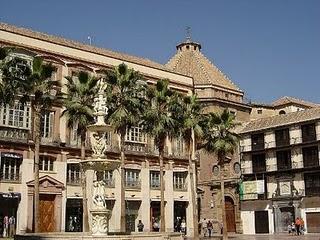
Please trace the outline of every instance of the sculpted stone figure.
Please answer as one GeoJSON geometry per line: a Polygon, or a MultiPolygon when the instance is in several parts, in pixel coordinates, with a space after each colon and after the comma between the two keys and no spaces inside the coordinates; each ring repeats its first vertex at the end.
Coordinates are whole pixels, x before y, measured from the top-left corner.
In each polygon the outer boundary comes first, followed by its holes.
{"type": "Polygon", "coordinates": [[[105,192],[105,185],[104,181],[95,181],[93,184],[93,195],[92,199],[95,207],[97,209],[106,209],[105,192]]]}
{"type": "Polygon", "coordinates": [[[93,152],[93,156],[95,156],[99,157],[103,156],[107,149],[107,141],[104,132],[95,132],[97,133],[93,133],[91,139],[92,148],[93,152]]]}

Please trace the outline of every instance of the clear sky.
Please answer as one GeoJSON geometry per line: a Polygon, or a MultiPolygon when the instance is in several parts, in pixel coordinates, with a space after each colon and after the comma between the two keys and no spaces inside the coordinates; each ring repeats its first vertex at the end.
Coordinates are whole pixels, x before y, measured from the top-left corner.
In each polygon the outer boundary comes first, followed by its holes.
{"type": "Polygon", "coordinates": [[[52,1],[40,0],[2,0],[0,4],[0,21],[88,43],[88,35],[92,36],[92,44],[114,50],[148,58],[164,64],[175,52],[175,45],[186,38],[186,26],[192,27],[192,39],[202,44],[202,52],[239,86],[246,94],[247,98],[257,102],[269,102],[281,96],[292,96],[320,103],[320,79],[319,75],[320,65],[320,0],[157,0],[107,0],[56,0],[52,1]]]}

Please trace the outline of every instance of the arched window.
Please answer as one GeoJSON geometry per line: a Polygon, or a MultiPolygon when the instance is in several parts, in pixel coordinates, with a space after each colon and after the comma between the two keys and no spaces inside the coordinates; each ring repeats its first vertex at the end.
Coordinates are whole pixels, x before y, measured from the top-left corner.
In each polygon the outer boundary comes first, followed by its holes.
{"type": "Polygon", "coordinates": [[[283,115],[287,113],[283,110],[281,110],[280,112],[279,110],[279,115],[283,115]]]}

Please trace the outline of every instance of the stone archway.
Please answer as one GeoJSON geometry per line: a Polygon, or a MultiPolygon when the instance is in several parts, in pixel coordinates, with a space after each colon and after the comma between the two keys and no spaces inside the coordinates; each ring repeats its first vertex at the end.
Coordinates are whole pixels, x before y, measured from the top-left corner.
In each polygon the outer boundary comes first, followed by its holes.
{"type": "Polygon", "coordinates": [[[225,196],[225,207],[226,211],[227,225],[227,231],[230,232],[236,232],[236,225],[235,210],[235,206],[234,202],[232,198],[228,196],[225,196]]]}

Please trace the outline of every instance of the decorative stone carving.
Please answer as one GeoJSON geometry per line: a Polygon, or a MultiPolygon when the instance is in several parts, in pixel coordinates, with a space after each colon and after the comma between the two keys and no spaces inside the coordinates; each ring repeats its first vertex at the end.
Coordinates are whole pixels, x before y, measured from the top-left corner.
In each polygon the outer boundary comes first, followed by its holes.
{"type": "Polygon", "coordinates": [[[93,210],[91,211],[92,217],[92,234],[97,235],[106,235],[108,231],[108,222],[109,216],[110,214],[108,210],[93,210]]]}
{"type": "Polygon", "coordinates": [[[102,157],[104,156],[107,149],[107,141],[105,135],[107,134],[104,132],[94,132],[91,136],[91,142],[93,153],[93,157],[102,157]]]}
{"type": "Polygon", "coordinates": [[[92,198],[94,206],[94,209],[106,209],[105,192],[105,185],[106,185],[104,181],[95,181],[93,184],[93,194],[92,198]]]}

